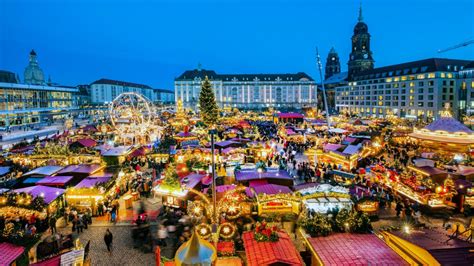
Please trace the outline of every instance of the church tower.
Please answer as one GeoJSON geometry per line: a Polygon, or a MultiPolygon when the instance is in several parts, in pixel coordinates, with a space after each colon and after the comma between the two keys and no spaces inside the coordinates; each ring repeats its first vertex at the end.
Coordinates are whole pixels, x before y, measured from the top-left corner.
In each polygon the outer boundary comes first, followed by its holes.
{"type": "Polygon", "coordinates": [[[329,53],[326,61],[325,72],[325,80],[334,75],[335,74],[340,73],[340,62],[339,57],[337,53],[333,47],[332,47],[329,53]]]}
{"type": "Polygon", "coordinates": [[[354,75],[363,71],[370,70],[374,68],[374,62],[370,48],[370,35],[368,32],[368,26],[363,21],[362,10],[362,6],[360,6],[359,13],[358,22],[354,28],[354,34],[352,37],[352,48],[349,59],[348,66],[348,75],[349,79],[352,79],[354,75]]]}
{"type": "Polygon", "coordinates": [[[25,84],[42,85],[46,84],[45,83],[44,74],[42,70],[39,66],[37,59],[37,55],[35,51],[33,49],[30,53],[29,58],[29,65],[25,68],[24,75],[24,80],[25,84]]]}

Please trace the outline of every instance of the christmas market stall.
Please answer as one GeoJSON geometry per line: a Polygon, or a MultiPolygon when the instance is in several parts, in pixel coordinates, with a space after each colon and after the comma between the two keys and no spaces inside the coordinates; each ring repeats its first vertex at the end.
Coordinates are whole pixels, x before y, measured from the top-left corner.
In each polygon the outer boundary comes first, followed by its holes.
{"type": "Polygon", "coordinates": [[[311,265],[370,265],[374,264],[381,265],[409,265],[406,261],[388,246],[374,234],[335,233],[328,236],[311,237],[308,235],[303,236],[305,244],[311,255],[311,265]]]}
{"type": "Polygon", "coordinates": [[[307,213],[313,212],[325,214],[332,210],[336,209],[340,210],[345,209],[352,210],[353,203],[350,198],[349,189],[344,187],[338,186],[333,186],[329,184],[321,184],[312,187],[308,187],[298,190],[297,194],[301,195],[302,204],[307,213]]]}
{"type": "Polygon", "coordinates": [[[266,180],[268,184],[273,184],[291,187],[293,186],[293,179],[286,170],[282,170],[278,168],[268,168],[264,169],[260,168],[255,168],[251,169],[243,169],[235,171],[235,180],[249,187],[249,181],[260,180],[266,180]]]}
{"type": "MultiPolygon", "coordinates": [[[[287,214],[296,214],[296,215],[300,213],[300,197],[293,195],[289,189],[285,189],[283,190],[284,186],[276,186],[279,187],[275,189],[274,185],[268,184],[266,185],[262,185],[252,189],[252,190],[261,192],[256,195],[257,203],[257,211],[258,215],[262,215],[287,214]],[[280,194],[279,191],[282,191],[280,194]]],[[[248,196],[253,196],[252,194],[248,196]]]]}
{"type": "MultiPolygon", "coordinates": [[[[58,213],[63,206],[64,208],[64,201],[62,196],[65,191],[64,189],[38,185],[29,187],[17,189],[11,191],[6,194],[6,201],[7,205],[12,206],[16,206],[24,208],[31,207],[38,211],[42,212],[45,214],[50,214],[50,215],[58,213]]],[[[5,194],[1,196],[5,198],[5,194]]]]}
{"type": "Polygon", "coordinates": [[[0,243],[0,254],[2,254],[0,257],[0,265],[11,266],[21,265],[22,264],[17,264],[17,261],[19,261],[21,256],[24,254],[25,248],[21,246],[16,245],[9,243],[3,242],[5,243],[0,243]]]}
{"type": "Polygon", "coordinates": [[[47,166],[39,167],[28,172],[24,174],[23,175],[19,181],[23,184],[18,186],[28,186],[36,184],[39,181],[47,176],[51,176],[55,174],[64,168],[60,166],[56,166],[50,165],[52,166],[47,166]]]}
{"type": "Polygon", "coordinates": [[[201,181],[205,176],[205,174],[192,173],[184,177],[180,178],[176,172],[174,166],[171,165],[166,168],[163,179],[158,182],[160,183],[153,188],[154,192],[162,197],[163,205],[170,207],[177,208],[186,208],[187,204],[187,201],[191,199],[198,191],[199,194],[201,181]],[[190,189],[194,191],[194,193],[190,193],[190,189]]]}
{"type": "Polygon", "coordinates": [[[113,177],[113,173],[104,172],[92,175],[85,178],[73,188],[69,188],[66,192],[66,199],[69,206],[74,207],[79,210],[84,210],[90,207],[94,215],[97,211],[98,203],[103,200],[106,196],[108,191],[112,188],[114,180],[113,177]]]}
{"type": "Polygon", "coordinates": [[[255,231],[244,232],[242,236],[247,259],[247,265],[250,266],[273,265],[281,265],[302,266],[304,263],[299,253],[288,234],[282,231],[279,231],[275,228],[265,228],[268,226],[262,225],[258,225],[255,231]]]}

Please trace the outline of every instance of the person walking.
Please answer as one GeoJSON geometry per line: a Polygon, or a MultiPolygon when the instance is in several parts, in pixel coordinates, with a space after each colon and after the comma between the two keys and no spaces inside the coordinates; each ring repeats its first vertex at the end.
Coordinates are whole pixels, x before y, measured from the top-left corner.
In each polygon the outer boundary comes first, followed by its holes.
{"type": "Polygon", "coordinates": [[[167,228],[163,225],[162,224],[159,226],[158,233],[158,245],[161,246],[166,247],[166,238],[168,237],[168,233],[167,228]]]}
{"type": "Polygon", "coordinates": [[[104,237],[104,241],[106,245],[107,249],[109,253],[110,255],[112,251],[113,234],[112,236],[112,234],[108,228],[107,227],[104,237]]]}
{"type": "Polygon", "coordinates": [[[49,221],[50,228],[51,230],[51,234],[53,234],[57,233],[56,222],[56,218],[53,216],[52,216],[49,221]]]}
{"type": "Polygon", "coordinates": [[[395,209],[396,211],[396,216],[399,217],[400,217],[401,212],[403,208],[403,207],[400,201],[397,201],[395,209]]]}

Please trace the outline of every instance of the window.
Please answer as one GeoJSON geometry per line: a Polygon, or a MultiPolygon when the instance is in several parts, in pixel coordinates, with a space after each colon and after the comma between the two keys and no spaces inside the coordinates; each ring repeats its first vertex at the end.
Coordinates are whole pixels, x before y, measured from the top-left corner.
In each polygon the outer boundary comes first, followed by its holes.
{"type": "Polygon", "coordinates": [[[450,86],[454,86],[454,80],[450,80],[450,86]]]}
{"type": "Polygon", "coordinates": [[[434,81],[428,81],[428,85],[430,86],[434,86],[434,81]]]}
{"type": "Polygon", "coordinates": [[[434,88],[428,88],[428,93],[433,93],[434,92],[434,88]]]}
{"type": "Polygon", "coordinates": [[[419,101],[422,101],[423,99],[423,95],[419,95],[418,98],[419,101]]]}
{"type": "Polygon", "coordinates": [[[424,92],[423,88],[419,88],[421,89],[418,89],[418,93],[422,94],[424,92]]]}
{"type": "Polygon", "coordinates": [[[423,102],[419,102],[418,105],[418,107],[423,107],[424,105],[424,103],[423,102]]]}
{"type": "Polygon", "coordinates": [[[445,80],[443,80],[443,86],[446,86],[447,85],[447,81],[445,80]]]}
{"type": "Polygon", "coordinates": [[[428,78],[435,78],[435,73],[429,73],[428,76],[428,78]]]}
{"type": "Polygon", "coordinates": [[[428,98],[428,100],[433,100],[434,98],[434,96],[433,95],[429,95],[428,98]]]}
{"type": "Polygon", "coordinates": [[[442,91],[444,92],[442,93],[447,93],[447,88],[445,87],[443,87],[442,91]]]}
{"type": "Polygon", "coordinates": [[[427,105],[429,107],[433,107],[433,102],[428,102],[427,105]]]}
{"type": "Polygon", "coordinates": [[[424,82],[422,81],[418,83],[418,86],[424,86],[424,82]]]}

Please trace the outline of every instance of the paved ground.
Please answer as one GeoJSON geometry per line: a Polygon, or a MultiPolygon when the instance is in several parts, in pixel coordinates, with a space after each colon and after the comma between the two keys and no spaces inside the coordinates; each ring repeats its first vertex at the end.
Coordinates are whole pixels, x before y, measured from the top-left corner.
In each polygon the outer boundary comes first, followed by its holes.
{"type": "MultiPolygon", "coordinates": [[[[117,226],[112,225],[110,226],[90,226],[89,228],[79,235],[79,240],[85,245],[90,239],[90,251],[89,255],[92,265],[155,265],[155,258],[153,253],[144,253],[139,249],[133,247],[133,241],[131,235],[131,230],[130,226],[117,226]],[[103,237],[107,228],[113,233],[113,248],[112,255],[108,253],[103,237]]],[[[61,232],[70,232],[70,228],[62,228],[61,232]]]]}

